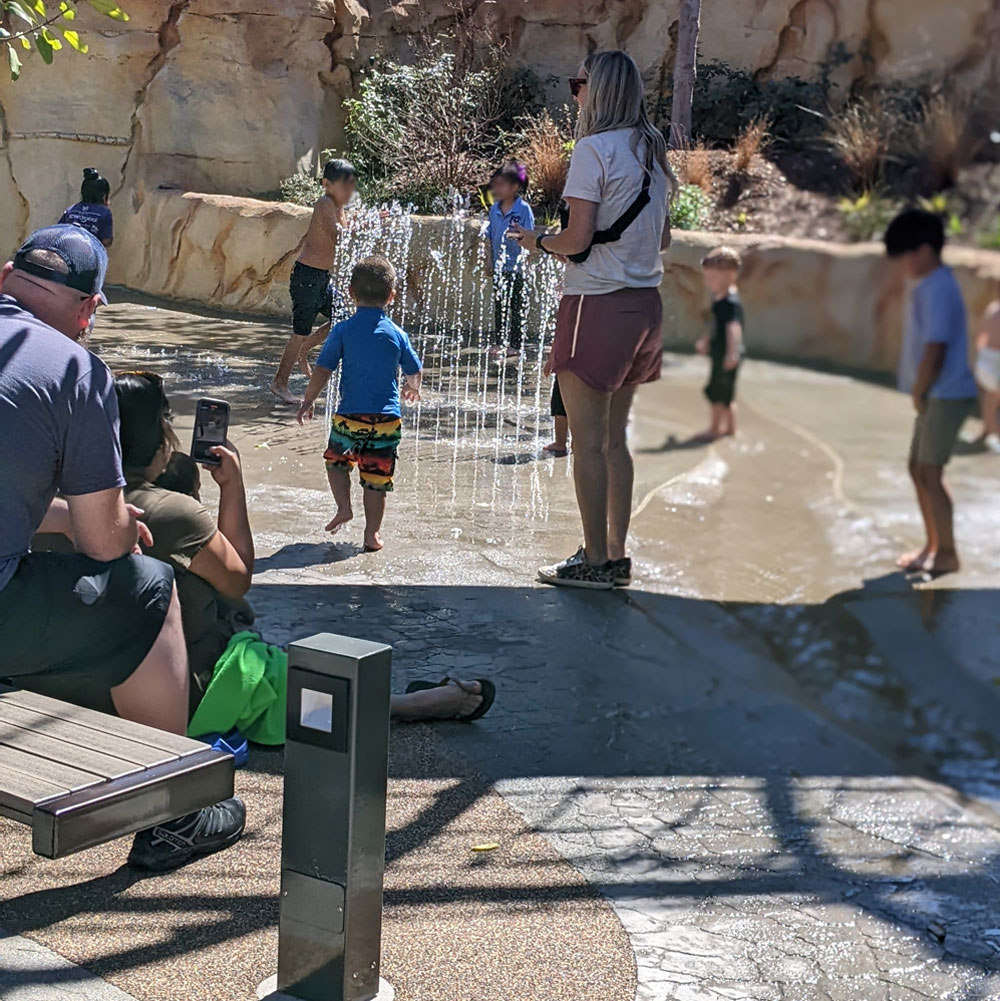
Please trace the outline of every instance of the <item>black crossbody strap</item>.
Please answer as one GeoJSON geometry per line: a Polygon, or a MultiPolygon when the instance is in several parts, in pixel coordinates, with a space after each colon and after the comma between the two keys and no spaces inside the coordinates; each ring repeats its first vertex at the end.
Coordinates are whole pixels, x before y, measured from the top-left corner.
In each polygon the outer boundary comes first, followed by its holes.
{"type": "MultiPolygon", "coordinates": [[[[594,232],[590,245],[583,251],[577,254],[569,255],[569,260],[575,263],[581,263],[587,260],[593,246],[618,241],[626,230],[637,218],[641,212],[651,200],[649,192],[652,178],[652,172],[645,169],[643,182],[639,193],[622,215],[609,228],[594,232]]],[[[560,207],[560,218],[562,230],[567,228],[569,223],[569,211],[564,201],[560,207]]]]}
{"type": "Polygon", "coordinates": [[[595,232],[592,241],[592,245],[601,244],[618,241],[629,226],[634,222],[641,212],[650,201],[651,172],[647,170],[639,194],[620,217],[607,229],[595,232]]]}

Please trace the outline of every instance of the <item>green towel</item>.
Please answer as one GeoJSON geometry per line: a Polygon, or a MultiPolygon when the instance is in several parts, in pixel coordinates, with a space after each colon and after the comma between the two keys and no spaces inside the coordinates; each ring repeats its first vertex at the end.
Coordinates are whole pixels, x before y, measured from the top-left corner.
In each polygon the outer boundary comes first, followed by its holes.
{"type": "Polygon", "coordinates": [[[234,635],[216,664],[212,678],[188,727],[188,736],[196,737],[212,733],[225,734],[235,728],[253,742],[266,745],[282,745],[285,741],[285,722],[287,691],[287,653],[280,648],[266,644],[257,633],[243,631],[234,635]]]}

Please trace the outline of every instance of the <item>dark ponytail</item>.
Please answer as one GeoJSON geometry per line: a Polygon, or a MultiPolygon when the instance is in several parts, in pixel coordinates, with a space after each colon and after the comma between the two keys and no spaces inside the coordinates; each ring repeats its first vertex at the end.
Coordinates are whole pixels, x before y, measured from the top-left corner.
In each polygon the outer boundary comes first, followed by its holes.
{"type": "Polygon", "coordinates": [[[90,204],[103,204],[110,195],[110,185],[108,180],[101,176],[94,167],[86,167],[83,172],[83,182],[81,188],[81,201],[90,204]]]}
{"type": "Polygon", "coordinates": [[[155,373],[136,371],[117,374],[114,379],[120,418],[120,437],[123,467],[129,469],[144,469],[151,464],[158,451],[166,444],[171,451],[178,447],[178,439],[171,426],[171,413],[168,399],[165,394],[161,377],[155,373]]]}

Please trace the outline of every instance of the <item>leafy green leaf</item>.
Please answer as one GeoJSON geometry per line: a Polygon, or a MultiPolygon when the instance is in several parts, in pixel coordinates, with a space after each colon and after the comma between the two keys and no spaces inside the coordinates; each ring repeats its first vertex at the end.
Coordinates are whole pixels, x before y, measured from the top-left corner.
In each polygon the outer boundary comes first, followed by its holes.
{"type": "Polygon", "coordinates": [[[9,67],[10,67],[11,79],[15,81],[18,79],[21,69],[21,61],[15,49],[12,45],[8,44],[7,47],[9,67]]]}
{"type": "Polygon", "coordinates": [[[119,7],[117,3],[112,0],[86,0],[94,10],[113,19],[121,21],[128,21],[129,17],[127,13],[119,7]]]}
{"type": "Polygon", "coordinates": [[[65,20],[74,20],[76,16],[76,11],[66,0],[62,0],[59,5],[61,14],[65,20]]]}
{"type": "Polygon", "coordinates": [[[82,54],[88,53],[88,46],[80,38],[79,34],[74,30],[63,30],[61,33],[66,42],[74,49],[82,54]]]}
{"type": "Polygon", "coordinates": [[[33,9],[40,17],[45,18],[47,17],[47,11],[45,5],[44,0],[36,0],[32,4],[33,9]]]}
{"type": "Polygon", "coordinates": [[[10,13],[17,17],[21,20],[34,27],[36,23],[35,16],[31,13],[16,0],[7,0],[6,6],[10,13]]]}
{"type": "Polygon", "coordinates": [[[62,44],[57,37],[53,34],[49,28],[45,27],[41,32],[43,38],[49,45],[53,51],[58,51],[62,49],[62,44]]]}
{"type": "Polygon", "coordinates": [[[34,40],[36,48],[41,56],[42,60],[48,65],[52,64],[54,51],[53,47],[44,36],[43,33],[40,32],[35,34],[34,40]]]}

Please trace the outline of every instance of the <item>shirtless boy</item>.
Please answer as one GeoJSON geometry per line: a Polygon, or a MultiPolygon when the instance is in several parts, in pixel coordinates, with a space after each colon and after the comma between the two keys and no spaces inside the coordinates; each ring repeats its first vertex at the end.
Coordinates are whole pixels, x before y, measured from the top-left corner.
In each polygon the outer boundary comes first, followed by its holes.
{"type": "Polygon", "coordinates": [[[315,205],[307,234],[291,276],[290,289],[292,304],[292,334],[285,348],[274,379],[270,387],[272,393],[286,403],[297,405],[302,401],[289,391],[288,381],[297,362],[309,376],[308,351],[324,341],[330,328],[332,315],[340,295],[332,286],[330,272],[337,246],[338,228],[346,225],[345,207],[353,196],[356,188],[357,173],[352,164],[342,159],[333,159],[325,165],[322,181],[324,194],[315,205]],[[313,325],[318,315],[326,317],[328,321],[313,334],[313,325]]]}

